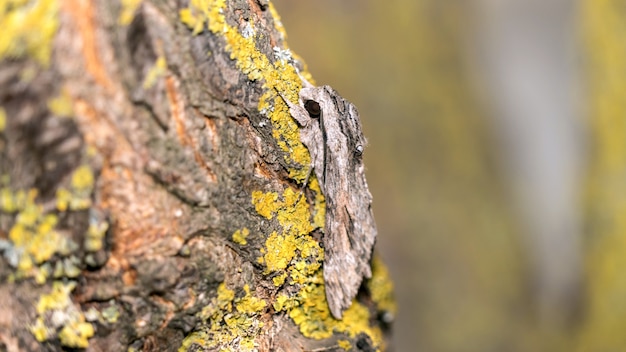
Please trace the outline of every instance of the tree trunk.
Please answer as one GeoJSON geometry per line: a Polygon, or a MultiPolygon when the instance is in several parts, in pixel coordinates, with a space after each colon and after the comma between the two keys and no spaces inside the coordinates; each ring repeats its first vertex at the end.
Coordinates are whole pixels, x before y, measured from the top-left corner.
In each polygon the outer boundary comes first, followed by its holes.
{"type": "Polygon", "coordinates": [[[265,0],[194,0],[184,6],[177,1],[10,1],[0,7],[0,196],[0,351],[41,351],[83,348],[93,351],[169,351],[173,350],[278,351],[385,350],[387,326],[395,313],[390,284],[385,267],[374,257],[372,278],[365,281],[357,298],[339,321],[330,316],[324,292],[322,234],[324,199],[315,180],[304,185],[311,158],[299,138],[298,128],[277,92],[294,98],[302,86],[296,68],[309,78],[300,60],[295,60],[284,42],[285,32],[273,7],[265,0]]]}

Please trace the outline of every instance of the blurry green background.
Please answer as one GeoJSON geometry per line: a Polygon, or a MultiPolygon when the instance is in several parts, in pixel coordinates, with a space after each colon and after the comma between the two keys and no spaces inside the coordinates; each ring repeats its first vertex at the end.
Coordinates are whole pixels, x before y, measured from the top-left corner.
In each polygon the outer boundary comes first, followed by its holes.
{"type": "Polygon", "coordinates": [[[365,155],[368,179],[374,198],[374,209],[379,229],[377,248],[393,274],[399,307],[394,327],[395,351],[626,351],[626,3],[609,0],[525,0],[407,0],[381,1],[365,0],[273,1],[287,30],[289,47],[304,59],[318,84],[330,84],[358,107],[369,142],[365,155]]]}

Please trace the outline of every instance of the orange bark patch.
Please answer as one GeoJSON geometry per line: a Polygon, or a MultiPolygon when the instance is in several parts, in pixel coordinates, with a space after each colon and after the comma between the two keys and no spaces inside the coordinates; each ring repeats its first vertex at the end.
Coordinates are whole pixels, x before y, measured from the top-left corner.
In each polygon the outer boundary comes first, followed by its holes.
{"type": "MultiPolygon", "coordinates": [[[[170,107],[170,111],[175,123],[177,134],[182,145],[192,148],[194,155],[194,159],[199,166],[206,171],[208,182],[214,183],[217,182],[217,177],[209,165],[200,152],[196,142],[187,132],[185,124],[186,117],[184,102],[180,95],[177,82],[174,77],[170,76],[166,78],[166,91],[170,107]]],[[[207,125],[212,143],[213,147],[215,148],[218,146],[213,142],[215,142],[217,134],[214,122],[207,120],[207,125]]]]}
{"type": "Polygon", "coordinates": [[[94,11],[92,1],[70,0],[66,0],[62,2],[63,10],[72,16],[78,28],[78,34],[82,40],[82,52],[87,71],[93,76],[97,83],[108,91],[113,91],[113,85],[105,68],[105,66],[100,57],[100,53],[97,47],[97,41],[94,20],[94,11]]]}

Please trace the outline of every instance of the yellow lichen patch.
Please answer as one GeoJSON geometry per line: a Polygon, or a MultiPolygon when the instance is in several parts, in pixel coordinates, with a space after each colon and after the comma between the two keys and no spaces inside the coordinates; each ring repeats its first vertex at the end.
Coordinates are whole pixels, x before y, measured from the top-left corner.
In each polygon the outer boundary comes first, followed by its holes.
{"type": "Polygon", "coordinates": [[[269,6],[269,10],[274,20],[275,27],[281,34],[284,41],[287,37],[287,34],[285,29],[280,19],[280,17],[278,13],[273,5],[270,1],[269,6]]]}
{"type": "Polygon", "coordinates": [[[294,67],[283,60],[277,60],[273,62],[264,54],[257,49],[254,36],[244,36],[236,29],[227,24],[224,16],[225,0],[192,0],[188,8],[181,10],[179,14],[181,21],[196,34],[201,32],[205,27],[205,23],[210,31],[223,37],[227,45],[226,49],[230,52],[231,59],[235,60],[237,67],[252,80],[263,80],[265,91],[259,102],[258,109],[266,114],[272,123],[272,134],[277,143],[286,154],[287,161],[301,165],[301,167],[295,167],[289,170],[290,177],[302,182],[308,173],[305,169],[310,163],[310,158],[308,152],[300,140],[297,125],[289,114],[288,108],[276,91],[280,92],[294,101],[301,87],[301,81],[294,67]]]}
{"type": "Polygon", "coordinates": [[[87,348],[89,345],[88,339],[94,335],[94,330],[93,325],[89,323],[84,321],[69,321],[62,329],[58,334],[61,344],[68,347],[75,348],[87,348]]]}
{"type": "Polygon", "coordinates": [[[288,299],[282,306],[285,307],[289,315],[299,327],[302,334],[305,336],[316,339],[322,339],[331,337],[334,332],[343,333],[351,337],[354,337],[363,332],[370,337],[374,346],[378,348],[384,349],[384,343],[380,329],[373,327],[369,325],[370,316],[369,311],[366,307],[355,301],[343,314],[342,320],[336,320],[331,315],[326,302],[325,294],[323,285],[314,285],[310,284],[300,291],[296,297],[288,299]]]}
{"type": "Polygon", "coordinates": [[[234,242],[241,245],[245,245],[247,244],[247,240],[246,239],[249,234],[249,230],[246,228],[241,229],[243,230],[236,230],[232,237],[233,241],[234,242]]]}
{"type": "MultiPolygon", "coordinates": [[[[323,259],[323,251],[318,242],[310,234],[314,228],[323,227],[325,204],[318,184],[312,180],[309,185],[316,193],[312,215],[305,197],[288,187],[280,197],[277,193],[256,191],[252,193],[252,202],[257,212],[267,219],[276,219],[282,229],[269,235],[258,262],[266,265],[265,274],[274,275],[276,285],[298,285],[297,294],[290,296],[279,294],[273,305],[275,309],[286,311],[298,325],[305,336],[319,339],[329,337],[337,330],[353,337],[362,332],[368,334],[377,346],[382,346],[381,331],[369,327],[369,311],[356,302],[345,312],[343,321],[337,321],[330,315],[325,296],[321,266],[323,259]]],[[[256,108],[271,121],[272,135],[278,145],[285,153],[285,159],[289,167],[289,177],[302,183],[309,173],[311,160],[307,148],[301,143],[298,126],[291,116],[287,105],[281,96],[295,103],[302,85],[301,79],[296,70],[290,63],[291,54],[288,49],[276,48],[275,59],[271,60],[257,49],[254,36],[244,35],[226,22],[224,12],[226,8],[224,0],[192,0],[188,8],[180,11],[180,20],[196,34],[206,29],[223,38],[231,57],[238,69],[253,81],[262,81],[264,90],[256,108]]],[[[203,312],[212,316],[213,321],[225,322],[227,326],[240,327],[245,324],[232,315],[221,318],[225,307],[212,306],[203,312]]],[[[190,348],[189,340],[207,346],[212,334],[191,334],[181,348],[190,348]]],[[[270,10],[280,31],[280,22],[271,4],[270,10]]],[[[303,72],[304,77],[311,77],[303,72]]]]}
{"type": "Polygon", "coordinates": [[[264,193],[260,191],[253,191],[252,196],[252,202],[255,207],[256,211],[261,215],[268,219],[271,219],[274,213],[277,211],[279,202],[277,204],[278,197],[278,193],[272,192],[264,193]]]}
{"type": "Polygon", "coordinates": [[[73,115],[73,105],[71,97],[66,89],[63,89],[58,96],[47,101],[48,108],[51,112],[57,116],[62,117],[68,117],[73,115]]]}
{"type": "Polygon", "coordinates": [[[7,120],[6,111],[3,109],[5,108],[0,107],[0,132],[3,132],[6,127],[7,120]]]}
{"type": "Polygon", "coordinates": [[[283,193],[284,200],[277,212],[276,217],[286,234],[297,236],[308,234],[313,230],[313,227],[310,220],[310,210],[305,198],[300,192],[296,192],[291,188],[287,188],[283,193]]]}
{"type": "MultiPolygon", "coordinates": [[[[51,258],[54,254],[63,252],[67,244],[64,238],[54,228],[58,220],[57,216],[53,214],[44,214],[41,205],[35,203],[37,192],[33,188],[27,192],[22,191],[12,192],[8,189],[3,189],[0,207],[4,212],[17,212],[14,225],[9,231],[9,236],[12,246],[9,250],[11,254],[4,254],[12,259],[8,263],[18,269],[16,277],[36,277],[44,274],[38,266],[51,258]]],[[[37,281],[42,282],[40,277],[37,281]]]]}
{"type": "Polygon", "coordinates": [[[263,258],[263,262],[266,266],[266,273],[270,273],[275,271],[284,270],[291,261],[295,255],[296,249],[296,243],[295,236],[288,236],[278,235],[275,231],[266,239],[266,252],[263,258]]]}
{"type": "MultiPolygon", "coordinates": [[[[323,260],[322,251],[318,242],[308,235],[313,229],[310,219],[310,212],[304,196],[291,188],[287,188],[280,199],[276,193],[272,192],[265,193],[258,191],[253,192],[252,201],[258,213],[268,219],[276,217],[284,232],[280,234],[273,232],[267,239],[265,245],[263,259],[258,261],[266,265],[265,273],[269,274],[286,269],[296,256],[299,249],[300,258],[314,257],[318,262],[323,260]]],[[[285,280],[281,278],[274,282],[280,286],[285,280]]]]}
{"type": "MultiPolygon", "coordinates": [[[[369,326],[369,310],[356,301],[345,313],[341,321],[335,320],[330,313],[326,299],[321,267],[323,260],[323,251],[318,242],[309,235],[313,228],[310,211],[303,196],[289,188],[283,192],[282,198],[273,193],[253,192],[252,201],[257,211],[268,219],[276,218],[283,229],[282,233],[273,232],[266,241],[262,263],[266,265],[265,274],[271,274],[283,271],[289,276],[277,275],[273,281],[278,286],[287,283],[299,286],[299,291],[293,296],[279,294],[273,304],[274,309],[278,311],[286,311],[297,325],[304,336],[317,339],[330,338],[336,331],[352,337],[364,332],[371,337],[375,346],[382,347],[382,332],[378,329],[369,326]]],[[[323,205],[323,199],[320,194],[316,212],[322,214],[322,218],[318,220],[323,224],[323,205]]],[[[314,187],[319,191],[319,185],[315,183],[314,187]]]]}
{"type": "Polygon", "coordinates": [[[148,72],[145,77],[143,83],[143,88],[146,89],[151,88],[156,82],[159,78],[164,76],[167,71],[167,63],[165,57],[161,56],[157,60],[148,72]]]}
{"type": "Polygon", "coordinates": [[[87,348],[89,344],[88,339],[94,335],[94,329],[92,325],[86,321],[84,315],[78,306],[73,303],[70,296],[71,291],[75,288],[76,284],[73,281],[67,284],[57,281],[53,283],[52,291],[48,294],[45,294],[41,296],[37,304],[36,309],[38,315],[34,324],[30,326],[30,331],[39,342],[55,338],[55,333],[63,346],[71,348],[87,348]]]}
{"type": "MultiPolygon", "coordinates": [[[[75,278],[81,274],[80,261],[76,256],[70,256],[72,252],[78,248],[77,244],[57,231],[58,214],[45,212],[43,206],[35,201],[38,193],[36,189],[14,191],[7,187],[0,189],[0,210],[6,213],[14,214],[15,220],[8,233],[9,245],[4,250],[4,254],[11,266],[17,269],[11,276],[10,280],[29,278],[34,278],[37,283],[44,284],[51,275],[56,278],[65,277],[75,278]],[[54,266],[49,262],[55,255],[66,258],[55,258],[58,260],[54,266]]],[[[88,209],[91,204],[91,194],[94,183],[94,176],[89,166],[83,165],[76,169],[71,177],[69,190],[62,188],[57,189],[56,206],[59,211],[88,209]]],[[[108,224],[104,223],[91,226],[85,235],[85,247],[88,251],[100,249],[108,224]]]]}
{"type": "Polygon", "coordinates": [[[71,177],[71,181],[69,190],[60,186],[56,193],[56,206],[59,211],[74,210],[81,210],[89,208],[91,205],[91,195],[94,185],[94,176],[91,168],[87,165],[80,165],[73,173],[71,177]]]}
{"type": "Polygon", "coordinates": [[[0,59],[7,57],[21,57],[30,56],[45,66],[49,65],[52,47],[52,40],[58,28],[58,6],[57,1],[51,0],[0,0],[0,27],[2,31],[0,38],[0,59]]]}
{"type": "Polygon", "coordinates": [[[276,287],[283,285],[287,277],[287,273],[282,273],[272,278],[272,280],[275,286],[278,286],[276,287]]]}
{"type": "Polygon", "coordinates": [[[223,282],[218,288],[218,295],[211,303],[202,310],[201,317],[206,319],[207,323],[204,327],[188,336],[184,340],[178,351],[191,350],[200,346],[206,349],[213,349],[218,347],[225,351],[254,351],[256,347],[254,339],[258,336],[263,325],[257,316],[266,310],[267,302],[255,296],[248,285],[243,286],[244,297],[235,297],[235,291],[228,288],[223,282]]]}
{"type": "Polygon", "coordinates": [[[103,241],[110,224],[106,222],[91,222],[85,236],[84,245],[84,249],[88,252],[95,252],[100,250],[103,246],[103,241]]]}
{"type": "Polygon", "coordinates": [[[45,294],[41,296],[36,307],[36,312],[41,315],[47,311],[52,310],[61,310],[66,308],[71,304],[71,300],[69,295],[76,285],[75,283],[64,284],[57,281],[53,283],[52,291],[49,294],[45,294]]]}
{"type": "Polygon", "coordinates": [[[338,340],[337,342],[338,346],[344,350],[349,351],[352,349],[352,346],[350,342],[346,340],[338,340]]]}
{"type": "Polygon", "coordinates": [[[379,256],[374,256],[372,260],[372,278],[366,281],[366,284],[373,300],[377,307],[378,311],[389,314],[392,319],[396,314],[397,308],[393,292],[393,283],[389,275],[389,272],[379,256]]]}
{"type": "Polygon", "coordinates": [[[121,2],[122,8],[118,19],[118,23],[123,26],[128,25],[132,22],[135,12],[141,3],[141,0],[122,0],[121,2]]]}
{"type": "Polygon", "coordinates": [[[91,192],[93,185],[94,181],[94,177],[90,167],[86,165],[80,165],[74,172],[71,179],[71,186],[78,192],[84,193],[87,192],[91,192]]]}
{"type": "Polygon", "coordinates": [[[244,313],[250,315],[258,313],[264,310],[267,304],[264,300],[258,298],[251,295],[249,286],[247,283],[244,287],[245,296],[237,300],[236,305],[236,310],[241,313],[244,313]]]}

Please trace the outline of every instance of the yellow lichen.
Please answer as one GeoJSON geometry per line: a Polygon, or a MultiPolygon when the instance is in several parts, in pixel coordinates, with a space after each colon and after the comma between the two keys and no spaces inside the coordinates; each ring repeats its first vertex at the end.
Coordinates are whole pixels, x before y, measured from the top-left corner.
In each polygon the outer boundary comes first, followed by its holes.
{"type": "Polygon", "coordinates": [[[244,245],[248,244],[246,239],[249,234],[249,230],[246,228],[241,229],[243,230],[238,230],[233,234],[232,238],[234,242],[240,244],[240,245],[244,245]]]}
{"type": "Polygon", "coordinates": [[[88,339],[94,335],[94,330],[93,325],[85,321],[84,315],[78,306],[73,303],[70,296],[71,291],[75,288],[76,284],[72,282],[66,284],[58,281],[53,283],[52,291],[41,296],[36,307],[37,317],[34,324],[30,326],[30,331],[38,341],[42,342],[54,338],[55,333],[58,331],[58,337],[62,345],[71,348],[85,348],[89,346],[88,339]]]}
{"type": "Polygon", "coordinates": [[[91,205],[91,195],[94,185],[94,176],[91,168],[87,165],[80,165],[73,173],[71,177],[70,188],[69,190],[63,187],[58,187],[56,194],[56,206],[59,211],[74,210],[81,210],[89,208],[91,205]]]}
{"type": "MultiPolygon", "coordinates": [[[[268,274],[286,269],[295,257],[299,248],[302,258],[317,256],[321,258],[321,249],[318,242],[314,240],[308,235],[313,229],[310,219],[310,212],[304,196],[288,187],[283,193],[281,201],[276,193],[272,192],[265,193],[258,191],[253,192],[252,201],[258,213],[269,219],[276,217],[284,232],[280,234],[273,232],[266,240],[263,260],[259,261],[266,265],[265,273],[268,274]]],[[[285,280],[279,279],[274,282],[280,286],[285,280]]]]}
{"type": "Polygon", "coordinates": [[[108,223],[104,222],[91,222],[85,236],[84,245],[84,249],[89,252],[94,252],[102,249],[103,245],[103,241],[107,231],[109,227],[108,223]]]}
{"type": "Polygon", "coordinates": [[[48,108],[51,112],[57,116],[61,117],[65,117],[72,116],[74,112],[73,109],[73,105],[71,97],[66,89],[63,89],[60,94],[56,97],[48,100],[47,103],[48,108]]]}
{"type": "Polygon", "coordinates": [[[63,212],[67,211],[70,202],[72,198],[72,194],[69,190],[65,189],[67,188],[59,187],[56,192],[56,206],[59,211],[63,212]]]}
{"type": "Polygon", "coordinates": [[[244,288],[246,295],[237,301],[236,305],[236,309],[238,312],[247,314],[251,315],[263,311],[267,304],[264,300],[258,298],[251,295],[249,286],[247,283],[244,288]]]}
{"type": "Polygon", "coordinates": [[[58,335],[62,345],[72,348],[86,348],[90,345],[88,339],[94,335],[94,330],[93,325],[89,323],[84,321],[72,321],[65,325],[59,333],[58,335]]]}
{"type": "Polygon", "coordinates": [[[295,236],[288,236],[278,235],[275,231],[266,239],[266,252],[264,256],[264,262],[266,266],[266,273],[270,273],[275,271],[284,270],[294,257],[296,250],[296,243],[295,236]]]}
{"type": "MultiPolygon", "coordinates": [[[[54,229],[58,220],[57,216],[53,214],[44,214],[42,206],[35,202],[37,191],[32,189],[27,192],[21,191],[13,193],[9,191],[3,192],[1,205],[3,210],[13,212],[18,212],[13,226],[9,231],[9,238],[13,246],[12,250],[19,254],[15,265],[18,270],[18,277],[32,277],[44,274],[37,269],[34,264],[40,264],[48,260],[56,253],[61,252],[61,245],[65,243],[62,236],[54,229]]],[[[41,282],[41,277],[36,281],[41,282]]]]}
{"type": "MultiPolygon", "coordinates": [[[[378,329],[369,326],[369,310],[356,301],[345,313],[341,321],[334,319],[330,313],[326,299],[321,266],[323,259],[323,252],[318,242],[309,235],[313,228],[310,222],[311,215],[308,207],[301,196],[288,187],[283,193],[282,197],[277,197],[275,193],[254,192],[252,202],[259,213],[270,219],[276,218],[283,229],[282,235],[274,232],[267,238],[262,262],[266,265],[265,274],[283,271],[287,272],[291,284],[298,284],[302,288],[292,297],[279,293],[273,306],[276,311],[286,311],[297,325],[304,336],[317,339],[329,338],[335,332],[341,332],[353,337],[360,333],[365,333],[372,338],[374,346],[383,347],[382,332],[378,329]]],[[[274,280],[275,284],[282,285],[285,280],[274,280]]]]}
{"type": "Polygon", "coordinates": [[[35,324],[31,325],[29,329],[37,341],[42,342],[44,342],[48,337],[48,336],[52,334],[51,330],[47,327],[46,326],[43,320],[44,319],[40,317],[36,319],[35,324]]]}
{"type": "Polygon", "coordinates": [[[350,351],[352,348],[352,346],[350,342],[346,340],[338,340],[337,343],[339,347],[347,351],[350,351]]]}
{"type": "Polygon", "coordinates": [[[2,132],[4,131],[6,127],[7,121],[6,110],[5,112],[4,108],[0,107],[0,132],[2,132]]]}
{"type": "MultiPolygon", "coordinates": [[[[318,242],[309,234],[316,228],[323,228],[325,212],[324,198],[314,175],[308,185],[316,194],[313,210],[309,207],[304,196],[290,187],[282,193],[254,191],[251,200],[257,212],[266,219],[276,219],[282,230],[269,235],[257,261],[266,267],[265,274],[273,275],[275,285],[298,285],[298,291],[290,296],[280,293],[273,305],[274,309],[286,311],[298,326],[303,335],[319,339],[329,337],[336,331],[353,337],[360,333],[364,333],[371,337],[375,346],[382,347],[382,332],[369,326],[369,310],[356,301],[345,313],[343,321],[337,321],[330,315],[325,295],[321,265],[323,261],[323,251],[318,242]]],[[[303,183],[310,170],[310,155],[300,140],[299,130],[279,92],[287,99],[296,102],[302,84],[300,77],[293,66],[283,59],[271,60],[256,48],[255,36],[245,36],[226,22],[224,13],[226,9],[224,0],[191,0],[188,8],[179,12],[180,20],[197,35],[206,29],[223,38],[231,58],[236,64],[238,69],[252,81],[262,81],[264,90],[256,108],[270,120],[272,127],[272,135],[279,147],[284,151],[290,178],[303,183]]],[[[231,311],[230,307],[213,305],[203,310],[203,314],[210,316],[212,321],[225,323],[229,328],[246,327],[247,323],[237,316],[223,315],[231,311]]],[[[181,349],[188,349],[194,344],[208,346],[215,332],[209,333],[195,333],[186,338],[181,349]]],[[[270,10],[278,30],[284,34],[275,10],[270,3],[270,10]]],[[[223,325],[214,323],[213,330],[223,329],[223,325]]],[[[304,77],[311,78],[307,72],[301,72],[304,77]]],[[[217,341],[213,346],[222,345],[217,341]]]]}
{"type": "Polygon", "coordinates": [[[276,29],[281,33],[283,40],[287,39],[287,34],[285,29],[280,19],[280,17],[278,13],[273,5],[270,1],[269,6],[269,10],[274,20],[274,24],[276,29]]]}
{"type": "Polygon", "coordinates": [[[48,294],[45,294],[41,296],[36,307],[37,314],[42,314],[49,310],[58,310],[65,309],[71,302],[69,295],[77,285],[73,281],[68,284],[64,284],[57,281],[53,283],[52,291],[48,294]]]}
{"type": "Polygon", "coordinates": [[[393,283],[389,275],[387,268],[379,257],[375,255],[372,260],[372,278],[366,281],[366,284],[371,294],[372,299],[376,305],[378,310],[387,314],[390,314],[393,318],[396,314],[397,308],[393,292],[393,283]]]}
{"type": "Polygon", "coordinates": [[[225,284],[222,283],[218,288],[217,304],[221,307],[225,307],[229,310],[232,308],[231,303],[234,299],[235,295],[234,291],[227,288],[225,284]]]}
{"type": "Polygon", "coordinates": [[[148,72],[145,77],[142,85],[145,90],[152,87],[160,77],[163,77],[167,71],[167,63],[165,57],[161,56],[157,60],[148,72]]]}
{"type": "Polygon", "coordinates": [[[90,167],[86,165],[81,165],[74,171],[71,180],[71,184],[74,189],[78,192],[91,192],[92,188],[93,188],[94,178],[92,171],[90,167]]]}
{"type": "Polygon", "coordinates": [[[283,285],[287,277],[287,273],[282,273],[272,278],[272,280],[275,286],[279,286],[283,285]]]}
{"type": "Polygon", "coordinates": [[[207,324],[184,339],[179,351],[191,350],[200,346],[204,348],[213,349],[219,347],[223,350],[242,351],[255,351],[255,338],[259,335],[260,329],[263,325],[259,320],[258,315],[264,312],[267,305],[266,301],[255,296],[248,285],[243,286],[244,297],[236,297],[235,291],[228,288],[223,282],[218,288],[217,297],[207,306],[203,310],[201,316],[207,320],[207,324]]]}
{"type": "Polygon", "coordinates": [[[29,56],[45,66],[49,65],[52,48],[52,40],[58,28],[58,1],[50,0],[0,0],[0,27],[2,31],[0,38],[0,59],[8,57],[15,58],[29,56]]]}
{"type": "Polygon", "coordinates": [[[181,21],[196,34],[201,32],[205,27],[205,23],[211,32],[223,36],[226,43],[226,50],[230,52],[231,59],[235,60],[238,68],[252,80],[263,81],[265,92],[261,97],[258,107],[259,111],[266,112],[272,124],[272,134],[277,143],[286,154],[286,159],[291,163],[298,163],[301,167],[294,167],[289,170],[290,177],[302,182],[308,173],[306,169],[310,163],[309,153],[301,142],[297,125],[289,114],[287,106],[282,99],[275,91],[279,91],[285,96],[295,100],[301,87],[301,80],[293,66],[281,60],[277,60],[273,63],[261,52],[257,49],[254,36],[245,37],[236,29],[227,24],[224,16],[225,0],[208,1],[204,0],[192,0],[188,8],[181,10],[179,14],[181,21]]]}
{"type": "Polygon", "coordinates": [[[129,25],[132,21],[137,8],[138,8],[141,3],[141,0],[121,0],[122,8],[118,20],[119,24],[124,26],[129,25]]]}
{"type": "Polygon", "coordinates": [[[264,193],[260,191],[253,191],[252,196],[252,202],[255,207],[256,211],[261,215],[270,220],[278,208],[277,204],[278,194],[273,192],[264,193]]]}
{"type": "MultiPolygon", "coordinates": [[[[0,188],[0,210],[7,213],[15,214],[15,220],[8,233],[10,247],[4,251],[9,260],[9,264],[18,270],[12,274],[11,279],[34,278],[37,283],[44,284],[51,275],[55,277],[76,277],[81,274],[80,261],[75,257],[64,258],[55,265],[53,270],[52,265],[48,263],[54,256],[68,256],[78,248],[77,244],[57,231],[58,214],[44,211],[44,207],[36,202],[38,191],[34,189],[13,191],[9,187],[0,188]]],[[[84,165],[75,170],[71,177],[69,190],[61,187],[57,189],[56,207],[60,211],[87,209],[91,204],[91,194],[94,183],[94,177],[91,170],[88,166],[84,165]]],[[[100,224],[98,228],[90,227],[85,237],[87,250],[96,250],[102,247],[102,239],[106,230],[106,224],[100,224]]]]}

